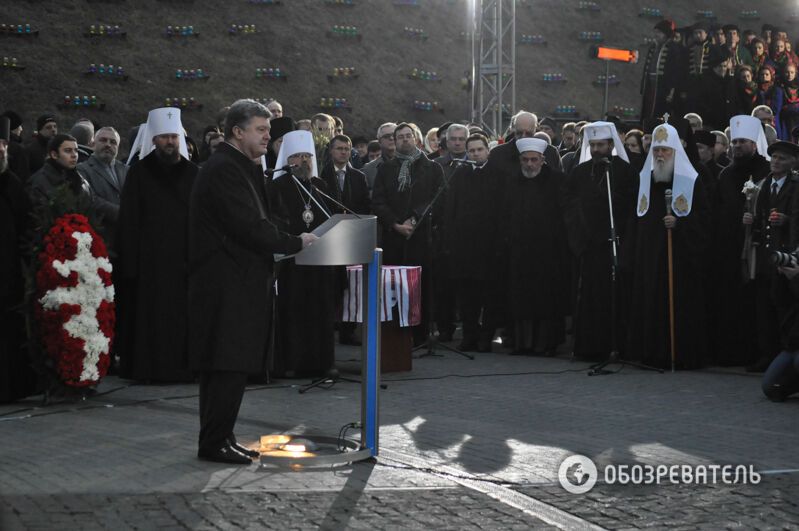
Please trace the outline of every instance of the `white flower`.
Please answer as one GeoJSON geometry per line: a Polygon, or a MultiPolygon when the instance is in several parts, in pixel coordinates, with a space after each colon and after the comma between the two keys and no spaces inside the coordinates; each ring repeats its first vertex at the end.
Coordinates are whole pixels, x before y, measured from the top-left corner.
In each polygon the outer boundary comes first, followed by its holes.
{"type": "Polygon", "coordinates": [[[742,192],[744,195],[749,196],[759,190],[758,184],[757,186],[751,178],[744,183],[744,186],[742,192]]]}

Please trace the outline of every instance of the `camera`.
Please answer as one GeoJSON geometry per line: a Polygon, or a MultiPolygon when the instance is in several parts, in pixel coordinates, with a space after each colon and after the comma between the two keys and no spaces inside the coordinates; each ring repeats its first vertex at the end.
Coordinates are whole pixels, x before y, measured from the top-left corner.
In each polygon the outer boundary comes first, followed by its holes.
{"type": "Polygon", "coordinates": [[[799,255],[795,252],[786,252],[776,251],[771,254],[770,258],[773,264],[778,267],[793,267],[799,265],[799,255]]]}

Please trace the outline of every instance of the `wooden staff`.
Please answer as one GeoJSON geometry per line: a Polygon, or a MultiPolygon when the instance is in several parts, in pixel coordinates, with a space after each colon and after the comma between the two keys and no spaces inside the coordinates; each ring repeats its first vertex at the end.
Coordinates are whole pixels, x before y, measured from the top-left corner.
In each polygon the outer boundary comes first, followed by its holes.
{"type": "MultiPolygon", "coordinates": [[[[668,269],[669,310],[670,339],[671,347],[671,371],[675,373],[676,351],[675,338],[676,340],[675,328],[674,291],[673,264],[673,247],[672,230],[670,227],[667,231],[667,247],[668,269]]],[[[665,198],[667,215],[672,216],[672,190],[665,190],[665,198]]]]}

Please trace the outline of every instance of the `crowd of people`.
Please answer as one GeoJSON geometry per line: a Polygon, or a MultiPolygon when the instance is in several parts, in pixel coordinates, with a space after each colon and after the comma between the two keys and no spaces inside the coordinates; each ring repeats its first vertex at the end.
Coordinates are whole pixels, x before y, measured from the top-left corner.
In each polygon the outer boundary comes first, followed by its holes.
{"type": "Polygon", "coordinates": [[[792,131],[799,123],[799,80],[796,75],[799,58],[785,29],[769,24],[763,24],[759,33],[751,29],[741,30],[737,24],[720,24],[703,21],[679,29],[673,21],[666,19],[659,22],[654,29],[654,42],[650,47],[646,56],[641,91],[643,95],[642,116],[646,118],[662,115],[667,112],[680,115],[692,112],[700,114],[709,128],[723,130],[732,115],[749,114],[758,106],[766,106],[774,116],[772,125],[779,140],[790,140],[792,131]]]}
{"type": "Polygon", "coordinates": [[[120,376],[144,382],[192,381],[201,374],[201,450],[212,457],[237,459],[231,424],[248,376],[317,377],[333,368],[335,335],[341,344],[360,344],[354,323],[337,323],[347,278],[342,268],[300,266],[289,259],[273,264],[273,253],[291,254],[314,242],[312,231],[334,213],[376,214],[385,264],[422,266],[422,321],[412,334],[419,345],[435,332],[440,341],[452,342],[457,322],[462,322],[461,351],[490,352],[501,347],[514,355],[556,355],[571,335],[573,357],[598,363],[614,355],[658,368],[692,369],[709,365],[738,366],[764,373],[763,388],[768,397],[778,401],[799,390],[799,268],[796,264],[799,224],[797,106],[796,58],[783,31],[767,25],[759,36],[731,25],[715,28],[700,23],[686,31],[665,20],[655,27],[656,38],[644,67],[644,117],[638,125],[608,115],[603,121],[561,122],[520,110],[503,133],[486,131],[480,124],[449,122],[424,132],[412,122],[385,122],[376,129],[374,138],[346,136],[341,118],[319,113],[308,119],[292,120],[279,102],[238,101],[223,110],[195,142],[186,133],[177,108],[156,109],[128,135],[127,154],[121,157],[122,140],[116,128],[81,118],[64,135],[56,115],[42,115],[29,142],[23,142],[22,117],[9,110],[0,117],[0,210],[2,231],[2,401],[13,400],[35,390],[25,355],[25,331],[20,318],[27,245],[59,198],[68,194],[72,207],[87,212],[108,246],[113,269],[117,315],[113,353],[120,376]]]}

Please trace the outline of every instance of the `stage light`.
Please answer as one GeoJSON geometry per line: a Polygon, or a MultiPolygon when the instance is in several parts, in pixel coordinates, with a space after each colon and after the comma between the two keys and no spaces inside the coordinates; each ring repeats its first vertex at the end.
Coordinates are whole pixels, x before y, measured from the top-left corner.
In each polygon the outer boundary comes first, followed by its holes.
{"type": "Polygon", "coordinates": [[[309,440],[300,438],[292,439],[289,443],[283,444],[280,448],[285,451],[289,452],[302,453],[311,453],[317,451],[318,448],[316,444],[309,440]]]}
{"type": "Polygon", "coordinates": [[[272,434],[270,435],[265,435],[260,437],[260,451],[265,452],[275,450],[283,445],[291,442],[292,438],[290,435],[278,434],[272,434]]]}
{"type": "Polygon", "coordinates": [[[638,50],[617,49],[600,46],[591,46],[590,53],[590,57],[608,61],[615,61],[631,63],[638,63],[639,54],[638,50]]]}

